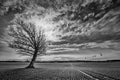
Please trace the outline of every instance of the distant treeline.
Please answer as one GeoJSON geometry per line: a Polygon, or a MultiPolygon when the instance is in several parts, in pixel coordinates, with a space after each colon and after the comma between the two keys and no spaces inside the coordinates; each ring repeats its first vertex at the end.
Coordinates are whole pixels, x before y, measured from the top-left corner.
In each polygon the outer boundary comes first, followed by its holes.
{"type": "MultiPolygon", "coordinates": [[[[85,60],[87,61],[83,60],[77,60],[71,61],[73,60],[69,61],[36,61],[36,63],[63,63],[76,62],[120,62],[120,60],[111,60],[99,61],[89,61],[85,60]]],[[[30,62],[28,61],[0,61],[1,62],[30,62]]]]}
{"type": "Polygon", "coordinates": [[[112,60],[100,61],[90,61],[80,60],[76,60],[74,61],[35,61],[38,63],[63,63],[76,62],[120,62],[120,60],[112,60]]]}

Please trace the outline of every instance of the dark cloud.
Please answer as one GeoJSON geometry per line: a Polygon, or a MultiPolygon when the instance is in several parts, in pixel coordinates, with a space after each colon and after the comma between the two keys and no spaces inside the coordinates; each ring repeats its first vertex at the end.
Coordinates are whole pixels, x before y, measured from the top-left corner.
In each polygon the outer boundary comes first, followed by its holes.
{"type": "MultiPolygon", "coordinates": [[[[112,10],[107,13],[107,14],[97,21],[93,22],[95,23],[90,24],[89,22],[87,23],[75,23],[77,26],[76,31],[72,31],[73,29],[68,31],[67,30],[65,34],[62,35],[61,39],[62,41],[58,43],[54,43],[57,44],[62,44],[71,43],[69,44],[80,43],[95,42],[102,43],[102,42],[111,40],[112,41],[120,41],[120,26],[119,28],[120,24],[120,7],[117,8],[112,10]],[[68,33],[68,35],[64,35],[67,33],[68,33]],[[73,33],[70,33],[71,32],[73,33]]],[[[70,27],[69,25],[69,30],[72,27],[74,26],[72,26],[70,27]]]]}
{"type": "Polygon", "coordinates": [[[7,26],[11,23],[10,22],[14,17],[14,15],[12,14],[7,14],[9,15],[0,16],[0,52],[9,52],[10,50],[7,46],[3,41],[4,37],[6,37],[6,30],[7,26]]]}

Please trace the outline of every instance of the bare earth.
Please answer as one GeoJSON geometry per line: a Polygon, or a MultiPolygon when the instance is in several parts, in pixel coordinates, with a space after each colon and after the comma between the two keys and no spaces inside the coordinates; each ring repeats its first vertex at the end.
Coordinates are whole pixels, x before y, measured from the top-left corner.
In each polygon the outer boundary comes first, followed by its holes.
{"type": "Polygon", "coordinates": [[[97,62],[84,62],[68,63],[37,63],[35,64],[36,68],[37,69],[24,69],[24,67],[28,65],[28,63],[22,62],[0,62],[0,80],[120,80],[120,62],[99,62],[101,63],[97,62]]]}

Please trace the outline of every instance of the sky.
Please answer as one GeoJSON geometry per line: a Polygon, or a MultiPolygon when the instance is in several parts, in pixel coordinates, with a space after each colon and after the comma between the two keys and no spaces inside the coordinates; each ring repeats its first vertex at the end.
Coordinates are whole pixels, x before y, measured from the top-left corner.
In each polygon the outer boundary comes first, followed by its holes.
{"type": "MultiPolygon", "coordinates": [[[[33,5],[36,3],[29,3],[32,4],[28,7],[25,7],[25,9],[23,12],[19,13],[17,12],[23,9],[19,8],[18,7],[19,10],[15,12],[16,8],[16,7],[25,6],[21,3],[20,6],[16,6],[17,0],[13,0],[13,2],[8,1],[3,3],[2,3],[5,7],[5,12],[4,9],[0,9],[0,14],[1,12],[0,18],[1,22],[0,23],[0,60],[26,60],[30,58],[31,57],[26,56],[18,55],[16,51],[13,49],[9,48],[7,44],[3,42],[3,38],[6,37],[7,28],[10,24],[12,20],[13,21],[18,18],[22,18],[26,21],[31,22],[35,24],[37,29],[41,28],[45,31],[45,35],[47,40],[52,42],[54,44],[47,46],[50,48],[47,50],[47,54],[42,56],[38,56],[37,60],[88,60],[109,60],[120,59],[120,7],[118,6],[114,8],[110,7],[110,8],[103,9],[112,5],[115,6],[110,2],[113,0],[109,0],[103,1],[105,0],[99,0],[99,4],[104,4],[101,8],[101,12],[97,13],[95,17],[95,19],[90,17],[88,21],[82,21],[81,18],[83,15],[83,20],[93,15],[93,12],[89,13],[90,6],[86,8],[88,8],[87,12],[83,11],[83,13],[87,15],[84,16],[83,14],[77,15],[77,18],[81,16],[79,20],[75,18],[76,14],[74,13],[70,13],[70,10],[74,12],[74,10],[78,9],[78,3],[84,7],[89,4],[98,0],[82,0],[73,0],[72,4],[71,5],[71,0],[70,1],[64,0],[56,0],[57,4],[58,5],[55,5],[57,9],[51,8],[50,6],[53,5],[49,0],[49,4],[48,6],[48,3],[43,1],[44,2],[39,3],[39,7],[38,5],[33,5]],[[29,18],[25,18],[26,15],[33,15],[29,18]],[[9,7],[13,7],[13,11],[9,11],[9,7]],[[104,14],[103,16],[98,19],[96,17],[101,15],[104,14]],[[64,1],[69,2],[68,5],[64,1]],[[76,20],[72,20],[74,17],[75,19],[76,20]],[[106,9],[106,13],[105,12],[106,9]]],[[[118,4],[120,2],[116,0],[118,4]]],[[[81,13],[82,11],[83,10],[80,10],[81,13]]],[[[17,2],[20,3],[22,2],[17,2]]]]}

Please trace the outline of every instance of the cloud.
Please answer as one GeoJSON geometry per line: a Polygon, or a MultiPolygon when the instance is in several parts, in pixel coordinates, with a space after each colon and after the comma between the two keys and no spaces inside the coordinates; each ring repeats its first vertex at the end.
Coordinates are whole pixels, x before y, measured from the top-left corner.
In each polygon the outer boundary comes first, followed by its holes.
{"type": "Polygon", "coordinates": [[[70,26],[66,25],[63,27],[63,31],[66,31],[62,34],[61,38],[62,42],[60,43],[68,43],[72,44],[76,43],[80,43],[95,42],[102,42],[111,40],[112,41],[119,41],[120,39],[120,26],[119,28],[120,24],[120,7],[117,8],[110,11],[100,19],[97,21],[91,22],[93,23],[89,22],[83,23],[79,22],[75,22],[77,21],[73,22],[67,21],[67,24],[73,24],[70,26]],[[68,28],[65,28],[66,27],[68,28]]]}
{"type": "Polygon", "coordinates": [[[79,45],[79,48],[82,49],[105,49],[118,50],[119,52],[120,46],[120,42],[116,42],[106,41],[102,43],[90,42],[91,43],[86,43],[79,45]]]}
{"type": "MultiPolygon", "coordinates": [[[[69,11],[71,8],[76,9],[79,3],[83,5],[81,6],[85,6],[93,1],[97,1],[95,0],[55,0],[57,1],[55,5],[51,2],[48,3],[46,0],[41,0],[41,2],[35,0],[36,2],[33,1],[35,3],[39,5],[36,7],[31,4],[31,6],[24,11],[27,13],[34,14],[34,13],[38,15],[32,20],[40,24],[42,23],[42,26],[47,25],[47,26],[43,28],[49,29],[46,31],[50,33],[50,29],[47,27],[55,27],[54,31],[55,32],[48,35],[49,40],[53,40],[54,38],[55,42],[53,43],[53,49],[52,47],[49,51],[48,49],[48,54],[45,59],[43,56],[43,59],[48,60],[63,60],[70,59],[72,60],[77,59],[81,59],[81,57],[83,58],[87,56],[91,57],[92,60],[94,58],[91,56],[96,56],[97,53],[97,58],[104,59],[108,59],[108,58],[112,59],[111,56],[113,56],[115,54],[120,52],[119,50],[120,48],[120,7],[115,8],[110,11],[100,19],[97,21],[90,20],[90,21],[84,23],[81,21],[71,21],[66,19],[67,17],[65,16],[64,18],[60,17],[60,18],[64,19],[62,20],[52,19],[57,16],[58,16],[63,13],[69,11]],[[45,15],[45,20],[48,21],[44,23],[41,21],[37,19],[39,18],[43,18],[45,15]],[[99,51],[103,53],[104,55],[105,56],[101,58],[99,54],[99,51]],[[41,10],[46,13],[41,17],[41,13],[42,15],[41,10]],[[59,10],[51,9],[51,6],[55,6],[53,7],[59,10]],[[54,36],[55,37],[50,37],[51,35],[53,36],[54,33],[54,36]],[[54,44],[58,44],[57,47],[54,44]],[[32,9],[32,10],[30,9],[31,7],[32,9]],[[50,24],[47,23],[50,22],[50,24]],[[53,54],[54,56],[54,57],[52,56],[53,54]],[[79,57],[76,56],[80,55],[79,56],[79,57]],[[66,6],[69,5],[71,6],[66,6]],[[64,44],[66,45],[61,45],[64,44]],[[48,7],[48,11],[47,9],[48,7]],[[106,55],[107,53],[107,57],[106,55]]],[[[13,9],[13,13],[9,13],[9,10],[7,14],[7,15],[0,16],[0,21],[1,19],[0,26],[0,38],[2,38],[5,32],[5,30],[10,21],[13,19],[15,14],[13,9]]],[[[4,43],[0,42],[0,58],[1,60],[4,58],[19,58],[12,49],[8,48],[4,43]],[[13,54],[9,57],[9,53],[11,54],[13,54]]],[[[9,1],[5,4],[7,7],[12,6],[14,10],[15,9],[13,5],[15,4],[16,5],[17,0],[14,0],[14,2],[9,2],[9,1]]],[[[104,2],[111,1],[111,0],[101,0],[99,1],[104,2]]],[[[16,7],[24,6],[26,6],[22,4],[18,4],[21,5],[16,7]]],[[[16,15],[22,15],[22,13],[20,13],[16,15]]],[[[31,1],[32,0],[24,0],[31,2],[31,1]]],[[[69,15],[72,17],[75,15],[69,15]]],[[[103,14],[101,13],[102,14],[97,14],[99,15],[103,14]]],[[[88,14],[91,15],[93,14],[88,14]]]]}

